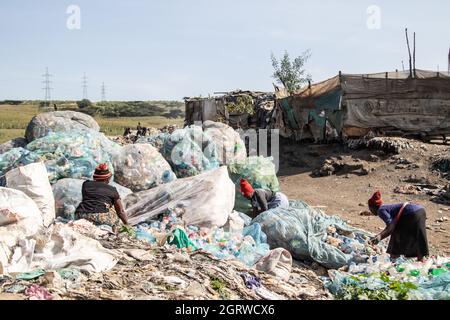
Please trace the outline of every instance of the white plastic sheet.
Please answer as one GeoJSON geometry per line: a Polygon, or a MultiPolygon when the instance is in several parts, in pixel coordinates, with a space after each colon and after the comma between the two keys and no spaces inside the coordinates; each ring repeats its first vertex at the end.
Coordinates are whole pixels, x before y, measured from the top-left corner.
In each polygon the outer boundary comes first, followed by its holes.
{"type": "Polygon", "coordinates": [[[129,222],[134,225],[156,217],[159,214],[167,210],[178,208],[182,209],[182,220],[188,225],[196,225],[208,227],[215,226],[223,226],[227,222],[229,214],[232,212],[234,205],[235,187],[228,175],[227,168],[224,166],[196,176],[177,180],[167,184],[159,186],[153,189],[132,194],[126,197],[124,202],[129,222]]]}

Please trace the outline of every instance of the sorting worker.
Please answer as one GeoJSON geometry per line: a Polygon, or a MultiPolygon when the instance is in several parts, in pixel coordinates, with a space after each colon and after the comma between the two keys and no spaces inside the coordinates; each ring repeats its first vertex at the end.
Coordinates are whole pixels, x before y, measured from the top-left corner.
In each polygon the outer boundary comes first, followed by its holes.
{"type": "Polygon", "coordinates": [[[380,217],[386,224],[386,228],[369,242],[372,244],[376,244],[390,235],[390,239],[387,251],[391,256],[391,259],[396,259],[401,255],[409,258],[416,257],[420,261],[429,254],[425,222],[426,220],[426,212],[423,206],[416,204],[409,203],[383,204],[381,194],[378,190],[368,201],[369,208],[372,214],[380,217]]]}
{"type": "Polygon", "coordinates": [[[82,186],[82,201],[77,208],[75,213],[76,219],[85,219],[90,221],[97,225],[108,225],[112,227],[113,232],[117,233],[122,220],[123,224],[128,225],[127,218],[117,189],[109,184],[112,174],[106,163],[104,163],[97,166],[93,177],[93,181],[85,181],[82,186]]]}
{"type": "Polygon", "coordinates": [[[240,191],[243,196],[251,201],[253,212],[253,219],[261,213],[270,209],[277,208],[289,208],[289,201],[286,195],[280,192],[274,192],[270,190],[260,188],[254,189],[249,182],[245,179],[241,179],[240,184],[240,191]]]}

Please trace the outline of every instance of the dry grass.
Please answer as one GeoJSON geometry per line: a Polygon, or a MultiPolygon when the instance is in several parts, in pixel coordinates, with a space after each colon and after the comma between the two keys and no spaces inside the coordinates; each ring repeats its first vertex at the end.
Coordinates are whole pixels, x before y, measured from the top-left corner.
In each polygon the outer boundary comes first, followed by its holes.
{"type": "MultiPolygon", "coordinates": [[[[20,105],[16,106],[8,105],[0,105],[0,144],[14,138],[24,136],[25,129],[32,117],[41,112],[37,105],[20,105]]],[[[96,117],[95,119],[99,124],[101,128],[101,131],[108,135],[121,135],[126,127],[136,128],[138,122],[141,122],[141,126],[152,127],[161,127],[168,124],[175,124],[181,126],[183,125],[183,119],[170,119],[159,116],[153,117],[132,117],[108,118],[96,117]]]]}

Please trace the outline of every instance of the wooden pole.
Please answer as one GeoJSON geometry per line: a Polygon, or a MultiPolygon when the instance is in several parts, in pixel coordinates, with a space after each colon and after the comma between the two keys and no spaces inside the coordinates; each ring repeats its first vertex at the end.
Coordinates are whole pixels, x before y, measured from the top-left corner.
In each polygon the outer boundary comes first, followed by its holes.
{"type": "Polygon", "coordinates": [[[416,34],[414,31],[413,40],[413,66],[414,78],[417,78],[416,69],[416,34]]]}
{"type": "Polygon", "coordinates": [[[407,45],[409,57],[409,66],[410,76],[412,79],[412,62],[410,46],[409,41],[408,33],[408,29],[407,28],[405,29],[407,45]]]}

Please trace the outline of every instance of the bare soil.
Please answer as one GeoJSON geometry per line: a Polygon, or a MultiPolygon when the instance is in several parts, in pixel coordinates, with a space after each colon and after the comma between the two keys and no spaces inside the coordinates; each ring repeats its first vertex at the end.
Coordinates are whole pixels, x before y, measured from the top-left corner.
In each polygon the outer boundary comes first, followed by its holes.
{"type": "Polygon", "coordinates": [[[449,154],[450,147],[446,146],[427,144],[414,140],[409,140],[413,147],[402,151],[396,156],[377,150],[352,150],[341,144],[316,145],[310,144],[283,144],[280,153],[280,168],[278,173],[282,191],[291,199],[299,199],[319,208],[329,215],[338,215],[352,225],[376,233],[380,232],[385,226],[383,221],[375,216],[363,216],[359,213],[368,210],[367,201],[374,191],[381,190],[383,201],[387,203],[410,201],[424,205],[427,213],[427,232],[431,254],[450,256],[450,220],[441,222],[437,220],[446,217],[450,219],[450,206],[431,201],[433,196],[425,194],[403,194],[395,193],[394,189],[399,186],[411,184],[403,181],[408,177],[412,175],[425,178],[430,185],[445,186],[449,184],[449,180],[431,169],[433,159],[438,155],[449,154]],[[381,159],[377,162],[366,162],[373,170],[367,175],[362,175],[360,170],[339,172],[330,176],[314,177],[313,171],[321,167],[327,157],[350,156],[355,159],[370,160],[371,155],[376,155],[381,159]],[[404,166],[393,163],[396,157],[401,157],[410,161],[414,165],[404,166]]]}

